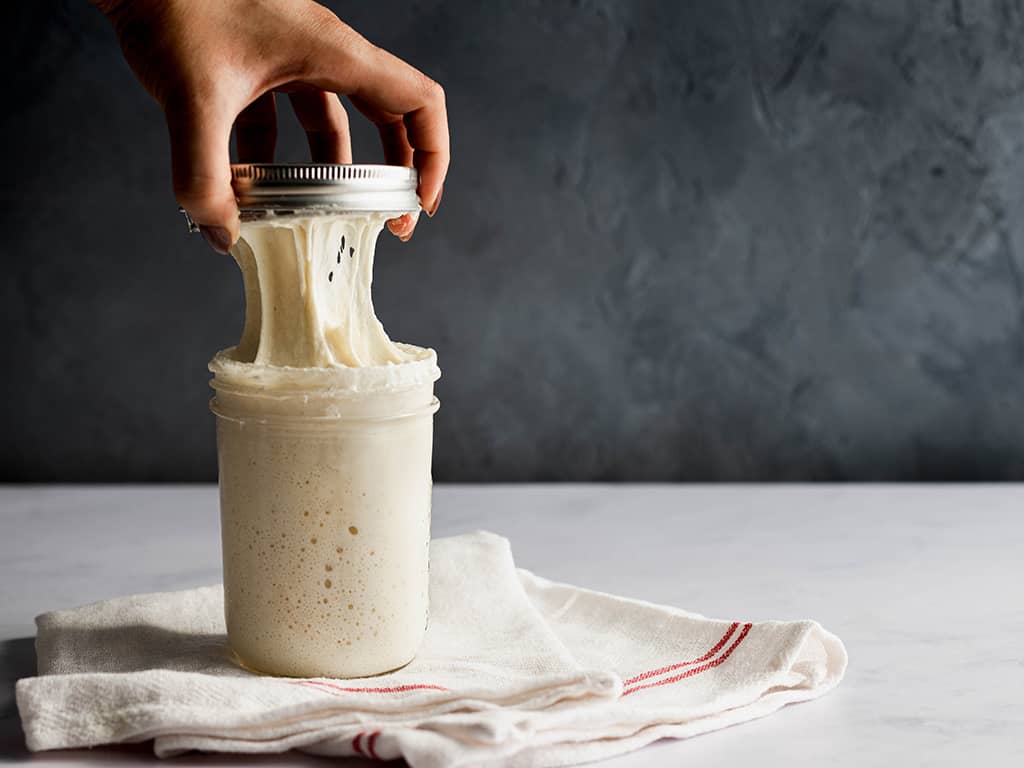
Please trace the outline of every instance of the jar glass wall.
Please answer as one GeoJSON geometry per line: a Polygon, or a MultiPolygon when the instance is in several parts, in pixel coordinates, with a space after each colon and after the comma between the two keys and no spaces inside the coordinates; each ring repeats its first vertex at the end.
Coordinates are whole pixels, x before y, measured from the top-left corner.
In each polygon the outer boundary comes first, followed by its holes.
{"type": "Polygon", "coordinates": [[[296,391],[270,396],[258,389],[248,391],[222,375],[212,382],[217,394],[210,404],[217,418],[225,604],[229,643],[243,665],[261,672],[289,676],[363,677],[402,667],[413,658],[425,631],[428,608],[428,558],[431,487],[432,419],[438,406],[431,381],[412,388],[380,392],[296,391]]]}

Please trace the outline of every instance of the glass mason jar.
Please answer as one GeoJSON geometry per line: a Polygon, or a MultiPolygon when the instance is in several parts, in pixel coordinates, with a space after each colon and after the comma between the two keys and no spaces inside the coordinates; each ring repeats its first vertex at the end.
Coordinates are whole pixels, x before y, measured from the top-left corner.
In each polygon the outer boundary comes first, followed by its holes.
{"type": "MultiPolygon", "coordinates": [[[[413,658],[425,632],[428,610],[428,558],[431,485],[432,419],[439,405],[432,388],[440,374],[433,351],[396,343],[411,361],[385,365],[300,368],[244,362],[232,348],[218,353],[210,363],[215,393],[210,406],[216,417],[226,620],[229,642],[241,665],[258,672],[297,677],[364,677],[403,667],[413,658]]],[[[417,210],[414,170],[381,166],[236,166],[233,170],[243,221],[269,216],[397,214],[417,210]]]]}

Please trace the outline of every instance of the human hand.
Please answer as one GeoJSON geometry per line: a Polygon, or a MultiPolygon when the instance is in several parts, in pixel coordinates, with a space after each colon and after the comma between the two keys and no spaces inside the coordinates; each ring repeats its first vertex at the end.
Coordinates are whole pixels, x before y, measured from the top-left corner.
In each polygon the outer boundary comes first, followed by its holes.
{"type": "MultiPolygon", "coordinates": [[[[164,109],[170,135],[174,188],[177,199],[214,249],[226,253],[239,235],[239,214],[231,184],[229,142],[234,125],[239,162],[272,162],[277,133],[275,91],[286,92],[307,135],[313,162],[351,163],[352,154],[347,114],[337,94],[347,95],[351,103],[378,127],[387,163],[416,167],[420,175],[418,193],[424,210],[432,216],[438,207],[449,162],[449,140],[444,93],[441,86],[400,59],[367,41],[328,9],[310,0],[92,0],[114,24],[125,58],[142,84],[164,109]]],[[[388,222],[389,229],[404,241],[411,237],[416,219],[408,214],[388,222]]]]}

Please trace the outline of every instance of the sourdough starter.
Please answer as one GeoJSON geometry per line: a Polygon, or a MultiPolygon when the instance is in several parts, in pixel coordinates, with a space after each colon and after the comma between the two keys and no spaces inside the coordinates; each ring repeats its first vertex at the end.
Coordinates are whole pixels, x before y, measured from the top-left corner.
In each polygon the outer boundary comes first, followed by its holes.
{"type": "Polygon", "coordinates": [[[271,218],[242,224],[242,238],[232,252],[243,273],[247,318],[240,343],[212,360],[216,395],[211,407],[217,414],[226,618],[230,644],[242,663],[257,671],[290,676],[360,677],[389,671],[411,661],[425,631],[428,607],[427,582],[430,513],[433,383],[439,375],[434,351],[391,341],[374,313],[370,293],[375,242],[386,218],[383,214],[271,218]]]}

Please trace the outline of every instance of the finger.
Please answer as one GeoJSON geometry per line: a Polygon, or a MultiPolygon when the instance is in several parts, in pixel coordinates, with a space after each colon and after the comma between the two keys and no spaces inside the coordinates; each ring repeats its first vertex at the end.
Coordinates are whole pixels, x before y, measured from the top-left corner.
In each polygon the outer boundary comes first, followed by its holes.
{"type": "Polygon", "coordinates": [[[299,79],[323,89],[348,95],[355,106],[377,125],[403,120],[407,141],[413,152],[412,162],[419,172],[419,195],[424,209],[431,213],[435,210],[450,160],[449,136],[444,92],[440,85],[392,54],[372,45],[333,16],[334,22],[322,25],[318,37],[312,44],[306,67],[299,79]]]}
{"type": "Polygon", "coordinates": [[[288,93],[294,111],[306,133],[313,162],[348,164],[352,162],[351,140],[347,113],[336,94],[320,90],[301,90],[288,93]]]}
{"type": "Polygon", "coordinates": [[[412,237],[417,221],[417,217],[409,212],[396,218],[388,220],[386,224],[390,232],[404,242],[408,241],[412,237]]]}
{"type": "Polygon", "coordinates": [[[238,158],[241,163],[273,163],[274,155],[277,136],[277,115],[275,95],[273,91],[269,91],[259,97],[244,109],[235,120],[235,133],[238,158]]]}
{"type": "MultiPolygon", "coordinates": [[[[364,88],[350,97],[354,105],[378,126],[385,126],[382,136],[386,154],[391,153],[401,165],[412,165],[418,170],[419,180],[418,193],[424,210],[433,215],[440,200],[440,192],[449,164],[449,142],[446,110],[443,91],[440,86],[391,55],[383,52],[388,57],[417,75],[424,81],[412,88],[420,90],[418,95],[411,94],[408,101],[396,100],[369,87],[364,88]],[[411,106],[406,112],[392,112],[404,106],[411,106]]],[[[390,85],[386,77],[379,77],[381,88],[399,87],[406,77],[397,73],[390,85]]]]}
{"type": "Polygon", "coordinates": [[[439,101],[433,105],[426,106],[405,114],[404,121],[408,140],[414,151],[413,163],[419,174],[419,191],[424,210],[433,217],[441,201],[442,191],[450,160],[446,109],[443,90],[437,85],[439,101]]]}
{"type": "Polygon", "coordinates": [[[386,163],[396,165],[413,167],[413,149],[407,139],[405,126],[403,120],[399,117],[392,121],[379,124],[378,129],[382,144],[386,163]]]}
{"type": "MultiPolygon", "coordinates": [[[[413,163],[413,150],[406,137],[404,122],[399,118],[392,121],[379,124],[378,128],[384,152],[385,163],[411,167],[413,163]]],[[[411,238],[416,225],[416,219],[408,214],[386,221],[389,231],[404,242],[411,238]]]]}
{"type": "Polygon", "coordinates": [[[238,237],[239,225],[238,210],[231,184],[229,145],[231,127],[236,111],[211,99],[176,107],[165,107],[170,137],[174,191],[179,204],[187,211],[194,222],[199,225],[205,237],[215,249],[226,253],[238,237]]]}

